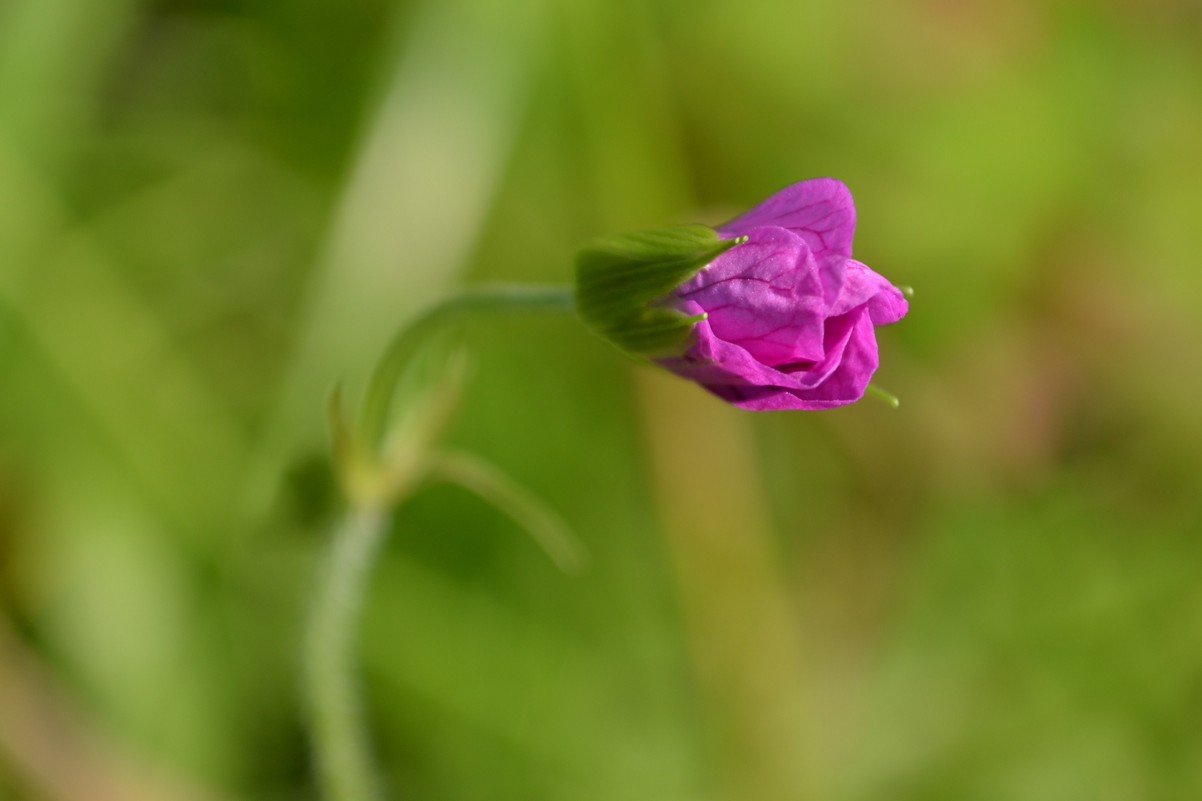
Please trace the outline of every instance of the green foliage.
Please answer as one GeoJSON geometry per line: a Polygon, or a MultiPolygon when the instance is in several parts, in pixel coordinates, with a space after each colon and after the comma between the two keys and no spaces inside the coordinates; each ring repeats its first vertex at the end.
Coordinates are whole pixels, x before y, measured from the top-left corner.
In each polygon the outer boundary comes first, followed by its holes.
{"type": "Polygon", "coordinates": [[[725,219],[794,179],[834,174],[854,190],[858,212],[856,257],[916,293],[910,317],[881,333],[881,382],[903,400],[811,415],[744,416],[624,360],[570,318],[465,322],[462,339],[472,365],[445,444],[495,465],[565,518],[593,557],[583,575],[564,576],[505,515],[457,487],[435,486],[401,509],[368,598],[362,654],[370,723],[394,796],[432,801],[701,801],[1007,799],[1193,801],[1202,795],[1202,731],[1196,723],[1202,605],[1195,577],[1202,517],[1202,342],[1196,309],[1202,308],[1202,52],[1192,3],[975,3],[464,0],[201,2],[6,0],[0,21],[0,794],[17,800],[65,797],[36,766],[49,763],[96,798],[97,764],[159,801],[201,790],[218,798],[301,799],[314,797],[297,696],[301,621],[332,510],[323,403],[337,383],[356,399],[397,326],[451,287],[479,281],[569,282],[579,246],[608,232],[725,219]],[[662,460],[679,429],[707,458],[662,460]],[[706,532],[694,510],[741,522],[706,532]],[[772,795],[760,779],[785,762],[776,778],[793,791],[772,795]],[[62,720],[74,736],[39,737],[62,720]],[[72,714],[46,714],[49,697],[72,714]]]}

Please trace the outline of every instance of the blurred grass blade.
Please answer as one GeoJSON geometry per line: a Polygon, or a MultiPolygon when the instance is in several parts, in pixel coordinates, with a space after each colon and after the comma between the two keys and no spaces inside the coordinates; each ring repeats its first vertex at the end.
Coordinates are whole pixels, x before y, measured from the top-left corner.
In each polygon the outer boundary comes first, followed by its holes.
{"type": "Polygon", "coordinates": [[[539,1],[502,7],[479,0],[453,4],[419,3],[413,16],[405,15],[396,35],[400,43],[377,80],[384,87],[350,160],[352,165],[336,205],[293,348],[251,479],[245,482],[244,514],[253,520],[269,505],[282,461],[309,437],[312,398],[326,392],[335,370],[342,375],[365,375],[396,322],[420,306],[457,275],[479,236],[524,117],[536,71],[546,47],[547,30],[539,1]]]}

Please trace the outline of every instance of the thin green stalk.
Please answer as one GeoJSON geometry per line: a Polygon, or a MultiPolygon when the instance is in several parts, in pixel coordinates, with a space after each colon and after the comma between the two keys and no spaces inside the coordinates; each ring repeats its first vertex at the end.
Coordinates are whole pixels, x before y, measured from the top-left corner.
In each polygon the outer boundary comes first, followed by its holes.
{"type": "MultiPolygon", "coordinates": [[[[472,313],[567,311],[575,306],[571,288],[487,284],[446,297],[403,327],[395,336],[375,368],[367,389],[358,429],[345,428],[336,393],[331,408],[335,442],[333,458],[348,497],[348,512],[336,527],[319,575],[305,646],[305,691],[322,796],[327,801],[380,801],[383,795],[370,752],[355,669],[356,638],[370,567],[390,522],[389,510],[401,502],[426,470],[425,461],[443,415],[435,414],[405,433],[415,438],[410,447],[383,451],[379,448],[388,431],[397,384],[408,363],[433,334],[472,313]]],[[[509,486],[478,469],[464,474],[488,495],[515,495],[509,486]]],[[[535,505],[519,498],[508,505],[511,512],[552,531],[555,520],[534,513],[535,505]]],[[[548,545],[560,544],[547,534],[548,545]]]]}
{"type": "Polygon", "coordinates": [[[453,482],[473,492],[509,517],[527,531],[558,567],[566,573],[580,569],[586,558],[586,552],[565,521],[534,494],[518,484],[492,465],[470,454],[444,451],[435,458],[430,467],[428,478],[453,482]]]}
{"type": "Polygon", "coordinates": [[[471,288],[447,297],[420,314],[395,335],[373,373],[364,397],[360,433],[363,443],[371,447],[378,445],[385,433],[397,382],[405,366],[420,343],[432,333],[467,315],[482,312],[516,312],[569,311],[574,308],[574,296],[571,287],[494,284],[471,288]]]}
{"type": "Polygon", "coordinates": [[[327,558],[323,564],[311,617],[306,646],[306,694],[309,706],[310,728],[323,796],[328,801],[376,801],[382,797],[379,780],[373,768],[366,736],[355,668],[355,641],[370,565],[388,527],[389,515],[379,508],[350,509],[335,529],[327,558]]]}

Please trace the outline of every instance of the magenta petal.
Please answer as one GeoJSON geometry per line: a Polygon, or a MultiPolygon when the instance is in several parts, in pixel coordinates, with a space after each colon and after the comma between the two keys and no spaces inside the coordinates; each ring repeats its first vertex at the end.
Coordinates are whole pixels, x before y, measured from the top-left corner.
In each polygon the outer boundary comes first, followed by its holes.
{"type": "Polygon", "coordinates": [[[823,333],[824,303],[822,282],[808,248],[799,237],[781,228],[759,228],[748,233],[749,241],[723,254],[676,291],[678,297],[695,303],[707,312],[709,325],[714,335],[721,340],[740,346],[759,362],[774,365],[802,360],[816,361],[823,357],[823,333]]]}
{"type": "Polygon", "coordinates": [[[855,402],[862,398],[873,375],[877,370],[879,359],[874,327],[869,314],[859,314],[837,367],[826,379],[812,389],[799,390],[793,393],[802,405],[795,408],[817,409],[830,408],[855,402]]]}
{"type": "Polygon", "coordinates": [[[722,235],[728,237],[739,236],[757,227],[776,226],[792,231],[805,241],[818,260],[828,255],[851,256],[856,216],[854,204],[850,191],[842,182],[831,178],[820,178],[799,182],[779,191],[749,211],[715,229],[722,235]]]}
{"type": "Polygon", "coordinates": [[[797,389],[812,389],[818,386],[836,371],[840,364],[855,329],[864,313],[863,309],[833,318],[829,318],[825,321],[824,332],[825,358],[812,365],[802,365],[792,369],[781,368],[794,380],[791,386],[797,389]]]}
{"type": "Polygon", "coordinates": [[[827,314],[833,316],[844,314],[857,307],[867,304],[874,323],[879,325],[896,322],[908,312],[908,304],[903,294],[886,279],[855,259],[846,260],[838,296],[828,305],[827,314]]]}
{"type": "Polygon", "coordinates": [[[710,392],[737,406],[751,410],[824,409],[853,403],[861,398],[878,364],[877,350],[873,326],[866,311],[860,310],[831,323],[830,333],[839,335],[824,362],[804,372],[790,374],[759,363],[741,348],[715,338],[703,322],[698,325],[697,342],[684,357],[661,360],[661,365],[704,386],[710,392]]]}
{"type": "MultiPolygon", "coordinates": [[[[723,340],[715,335],[707,319],[697,324],[694,330],[694,342],[683,355],[658,360],[662,366],[681,376],[706,386],[713,385],[746,385],[750,386],[784,384],[792,386],[796,383],[786,374],[757,360],[743,347],[723,340]]],[[[683,311],[691,314],[699,312],[702,308],[693,302],[686,302],[683,311]]]]}
{"type": "Polygon", "coordinates": [[[890,324],[898,321],[908,313],[908,301],[900,290],[890,285],[889,287],[876,295],[869,303],[868,307],[872,323],[876,325],[890,324]]]}

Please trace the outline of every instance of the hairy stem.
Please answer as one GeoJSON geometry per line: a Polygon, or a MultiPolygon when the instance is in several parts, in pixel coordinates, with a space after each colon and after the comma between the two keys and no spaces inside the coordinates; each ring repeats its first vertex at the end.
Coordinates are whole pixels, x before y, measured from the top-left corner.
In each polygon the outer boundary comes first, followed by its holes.
{"type": "Polygon", "coordinates": [[[350,509],[335,530],[322,569],[311,614],[306,647],[306,692],[311,733],[323,796],[328,801],[377,801],[382,798],[378,778],[374,771],[365,732],[355,669],[355,641],[369,567],[388,527],[389,515],[379,508],[350,509]]]}

